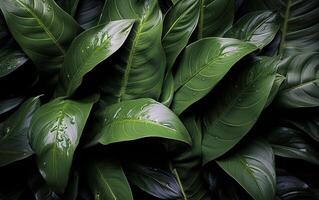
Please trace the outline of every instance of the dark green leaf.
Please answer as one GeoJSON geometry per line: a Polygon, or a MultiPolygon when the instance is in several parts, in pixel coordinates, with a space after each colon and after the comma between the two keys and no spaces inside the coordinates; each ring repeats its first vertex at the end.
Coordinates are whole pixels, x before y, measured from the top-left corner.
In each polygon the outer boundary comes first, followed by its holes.
{"type": "Polygon", "coordinates": [[[21,104],[23,102],[24,98],[22,97],[17,97],[13,98],[0,100],[0,115],[5,113],[15,108],[21,104]]]}
{"type": "Polygon", "coordinates": [[[271,132],[267,137],[268,140],[272,147],[275,154],[276,155],[289,158],[298,159],[304,160],[315,164],[319,164],[319,155],[318,150],[309,143],[307,141],[303,136],[304,134],[294,129],[286,127],[278,127],[271,131],[271,132]]]}
{"type": "Polygon", "coordinates": [[[91,143],[94,144],[98,142],[104,145],[107,145],[113,143],[140,139],[148,137],[155,137],[173,140],[191,144],[191,140],[187,131],[183,124],[173,112],[163,105],[151,99],[143,98],[144,99],[131,100],[125,101],[105,107],[97,112],[96,115],[93,127],[95,127],[93,131],[96,135],[91,143]]]}
{"type": "Polygon", "coordinates": [[[165,171],[161,169],[151,167],[138,164],[131,164],[128,168],[128,178],[132,184],[137,186],[144,191],[158,198],[163,199],[182,199],[182,194],[178,182],[172,173],[165,171]]]}
{"type": "Polygon", "coordinates": [[[69,14],[74,17],[77,10],[78,6],[80,0],[56,0],[59,5],[63,10],[69,14]]]}
{"type": "Polygon", "coordinates": [[[280,69],[286,77],[286,81],[282,88],[279,92],[276,100],[279,105],[288,108],[314,107],[319,106],[319,75],[318,71],[319,63],[319,53],[307,53],[288,57],[281,62],[280,69]]]}
{"type": "Polygon", "coordinates": [[[157,1],[153,0],[107,0],[100,21],[102,23],[121,19],[138,19],[127,41],[120,52],[119,57],[115,59],[115,64],[110,66],[112,70],[108,72],[105,78],[104,77],[105,82],[103,85],[102,90],[108,102],[119,102],[123,100],[133,99],[146,97],[149,98],[158,99],[161,91],[165,68],[165,54],[161,44],[162,26],[162,15],[157,1]]]}
{"type": "Polygon", "coordinates": [[[160,97],[160,102],[164,105],[168,107],[171,105],[174,95],[174,79],[172,73],[168,73],[165,80],[164,81],[163,86],[162,93],[160,97]]]}
{"type": "Polygon", "coordinates": [[[233,147],[245,136],[255,123],[264,108],[271,90],[275,77],[278,60],[272,58],[264,57],[252,63],[238,73],[227,79],[221,95],[215,98],[216,102],[211,102],[209,110],[205,110],[203,117],[203,143],[202,147],[204,164],[224,154],[233,147]]]}
{"type": "Polygon", "coordinates": [[[0,0],[0,7],[4,15],[9,28],[15,39],[19,44],[23,50],[42,71],[56,72],[62,64],[67,48],[75,36],[79,33],[80,29],[76,22],[66,13],[60,8],[56,4],[53,0],[45,0],[41,1],[37,0],[0,0]]]}
{"type": "Polygon", "coordinates": [[[124,173],[120,162],[114,159],[102,158],[104,159],[93,160],[88,163],[87,179],[91,190],[94,195],[94,199],[99,200],[133,200],[132,193],[128,182],[124,173]]]}
{"type": "Polygon", "coordinates": [[[76,13],[75,18],[82,28],[87,29],[93,27],[97,24],[98,21],[105,2],[104,0],[93,0],[95,1],[89,0],[80,0],[79,3],[78,8],[76,13]]]}
{"type": "Polygon", "coordinates": [[[272,102],[277,95],[279,90],[281,86],[285,80],[286,79],[285,76],[283,76],[277,73],[273,84],[269,95],[265,107],[268,107],[272,102]]]}
{"type": "Polygon", "coordinates": [[[33,152],[29,144],[29,139],[28,141],[27,135],[29,128],[30,122],[34,112],[40,106],[40,102],[39,97],[31,98],[22,104],[20,108],[5,121],[0,124],[0,167],[25,158],[33,154],[33,152]]]}
{"type": "Polygon", "coordinates": [[[18,50],[13,49],[9,47],[10,48],[0,48],[0,78],[9,74],[16,70],[18,68],[22,66],[28,59],[24,53],[18,50]]]}
{"type": "Polygon", "coordinates": [[[271,147],[267,144],[263,142],[259,141],[251,141],[248,146],[245,147],[231,156],[216,161],[217,163],[222,169],[239,183],[255,200],[267,200],[274,199],[275,195],[276,187],[276,178],[274,166],[274,158],[273,153],[271,147]]]}
{"type": "Polygon", "coordinates": [[[59,87],[56,94],[64,96],[64,95],[69,96],[73,94],[80,85],[84,76],[96,66],[101,62],[110,56],[120,48],[126,39],[130,32],[134,22],[133,20],[119,20],[117,21],[113,21],[107,24],[100,25],[90,29],[82,33],[77,37],[73,41],[66,55],[64,63],[63,63],[60,76],[59,87]]]}
{"type": "Polygon", "coordinates": [[[199,16],[199,0],[189,0],[187,1],[180,1],[171,7],[171,9],[167,13],[164,18],[162,42],[166,55],[168,71],[171,69],[177,57],[185,46],[186,46],[190,37],[194,30],[197,25],[199,16]]]}
{"type": "Polygon", "coordinates": [[[258,48],[262,49],[272,41],[280,27],[278,17],[275,13],[268,11],[258,11],[252,12],[247,14],[240,19],[234,24],[232,28],[225,33],[225,37],[235,38],[255,44],[258,48]]]}
{"type": "Polygon", "coordinates": [[[236,39],[224,38],[205,38],[189,45],[184,52],[179,63],[177,65],[177,71],[175,77],[175,94],[172,105],[173,111],[178,114],[182,113],[187,108],[195,102],[202,98],[211,91],[214,87],[226,74],[234,64],[246,55],[256,50],[256,46],[236,39]]]}
{"type": "Polygon", "coordinates": [[[58,192],[63,192],[67,184],[69,173],[71,166],[74,152],[78,144],[84,127],[93,104],[93,103],[84,102],[69,100],[65,100],[58,98],[40,107],[35,113],[31,123],[30,132],[30,140],[32,149],[34,150],[37,156],[37,161],[39,169],[43,177],[51,188],[58,192]]]}
{"type": "Polygon", "coordinates": [[[234,0],[199,0],[200,2],[200,16],[198,26],[197,34],[197,38],[199,39],[207,37],[212,37],[212,36],[216,37],[221,36],[230,28],[233,22],[235,11],[235,4],[234,0]]]}

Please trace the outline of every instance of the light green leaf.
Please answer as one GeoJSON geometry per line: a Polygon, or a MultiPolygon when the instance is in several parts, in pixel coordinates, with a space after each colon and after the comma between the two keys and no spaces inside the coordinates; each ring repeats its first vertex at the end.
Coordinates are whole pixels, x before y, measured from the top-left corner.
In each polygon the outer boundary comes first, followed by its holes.
{"type": "Polygon", "coordinates": [[[88,164],[87,175],[89,186],[94,196],[94,199],[99,200],[133,200],[131,189],[129,184],[124,173],[120,162],[114,159],[106,158],[101,158],[90,161],[88,164]]]}
{"type": "Polygon", "coordinates": [[[276,180],[274,158],[273,153],[271,147],[267,144],[263,142],[259,141],[251,141],[248,145],[239,151],[232,155],[223,159],[216,161],[219,166],[229,175],[237,181],[255,200],[267,200],[274,199],[275,195],[276,184],[276,180]]]}
{"type": "Polygon", "coordinates": [[[15,39],[22,49],[38,67],[41,71],[52,72],[57,72],[63,61],[67,49],[74,37],[79,33],[80,29],[76,22],[66,13],[60,8],[56,4],[53,0],[0,0],[0,7],[4,15],[9,28],[15,39]]]}
{"type": "Polygon", "coordinates": [[[162,15],[157,1],[153,0],[108,0],[104,7],[100,21],[102,23],[122,19],[135,19],[137,20],[128,39],[119,53],[118,57],[114,59],[113,65],[109,66],[109,70],[106,74],[102,88],[103,99],[109,103],[118,102],[125,100],[148,97],[149,98],[158,99],[161,92],[165,68],[165,54],[161,44],[162,26],[162,15]]]}
{"type": "Polygon", "coordinates": [[[173,112],[163,105],[151,99],[145,98],[141,99],[124,101],[104,108],[99,110],[96,114],[93,127],[95,127],[93,131],[96,135],[91,143],[94,144],[98,142],[104,145],[120,142],[129,141],[150,137],[156,137],[178,141],[190,144],[191,142],[189,135],[183,124],[173,112]]]}
{"type": "Polygon", "coordinates": [[[223,35],[231,26],[233,22],[235,11],[235,4],[234,0],[199,0],[200,2],[200,15],[197,32],[197,38],[199,39],[207,37],[218,37],[223,35]]]}
{"type": "Polygon", "coordinates": [[[133,20],[119,20],[117,21],[113,21],[107,24],[100,25],[90,29],[82,33],[77,37],[73,41],[67,53],[61,70],[60,77],[59,86],[57,90],[57,95],[67,96],[71,96],[76,90],[80,85],[84,76],[96,66],[104,60],[110,56],[120,48],[126,39],[130,32],[134,22],[133,20]]]}
{"type": "Polygon", "coordinates": [[[32,120],[30,128],[29,137],[32,149],[34,150],[37,156],[37,161],[40,172],[50,187],[57,192],[63,192],[67,184],[70,170],[72,163],[74,152],[79,142],[83,130],[93,104],[93,103],[69,100],[65,100],[58,98],[42,106],[36,111],[32,120]]]}
{"type": "Polygon", "coordinates": [[[21,160],[28,157],[33,154],[33,152],[29,144],[29,139],[28,141],[27,135],[31,119],[36,109],[40,106],[40,102],[39,97],[35,97],[29,99],[21,105],[19,109],[6,120],[0,124],[0,167],[11,163],[15,161],[21,160]]]}
{"type": "Polygon", "coordinates": [[[280,106],[288,108],[316,107],[319,106],[319,75],[318,71],[319,53],[304,53],[306,54],[301,54],[287,57],[281,62],[280,67],[280,72],[286,76],[286,81],[279,92],[277,97],[275,100],[280,106]]]}
{"type": "Polygon", "coordinates": [[[275,77],[278,61],[273,58],[263,57],[250,64],[243,69],[226,80],[220,95],[215,97],[215,101],[209,103],[209,109],[203,107],[204,112],[202,117],[203,135],[202,147],[204,164],[219,157],[228,151],[238,143],[248,132],[254,125],[264,108],[271,90],[275,77]]]}
{"type": "Polygon", "coordinates": [[[234,38],[253,43],[259,48],[261,49],[270,43],[274,38],[280,27],[278,17],[275,13],[268,11],[258,11],[252,12],[247,14],[238,20],[232,27],[232,28],[225,33],[224,37],[234,38]]]}
{"type": "Polygon", "coordinates": [[[166,55],[168,72],[171,69],[177,57],[185,46],[186,46],[191,35],[195,29],[197,25],[199,17],[199,0],[189,0],[187,1],[180,1],[171,7],[165,16],[163,26],[163,33],[162,42],[166,55]]]}
{"type": "Polygon", "coordinates": [[[276,155],[289,158],[298,159],[304,160],[314,164],[319,164],[319,155],[317,149],[314,147],[309,143],[307,141],[303,136],[304,134],[297,130],[291,128],[285,127],[278,127],[271,131],[271,133],[267,135],[267,139],[271,145],[275,154],[276,155]]]}
{"type": "Polygon", "coordinates": [[[256,46],[236,39],[226,38],[205,38],[189,45],[185,50],[177,66],[177,71],[175,77],[175,94],[172,105],[173,111],[178,114],[182,113],[187,108],[194,103],[202,98],[212,90],[219,81],[223,78],[233,65],[246,55],[257,49],[256,46]]]}

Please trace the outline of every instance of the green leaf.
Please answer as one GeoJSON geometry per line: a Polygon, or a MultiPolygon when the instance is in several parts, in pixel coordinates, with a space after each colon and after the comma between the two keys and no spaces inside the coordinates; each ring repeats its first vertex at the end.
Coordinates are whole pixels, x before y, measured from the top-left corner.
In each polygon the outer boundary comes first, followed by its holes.
{"type": "Polygon", "coordinates": [[[173,112],[163,105],[151,99],[145,98],[141,99],[124,101],[116,104],[111,105],[97,111],[93,126],[94,127],[93,131],[96,135],[91,143],[94,144],[97,142],[106,145],[119,142],[136,140],[148,137],[155,137],[179,141],[190,144],[191,142],[189,135],[183,124],[173,112]]]}
{"type": "Polygon", "coordinates": [[[104,60],[110,56],[120,48],[126,39],[130,32],[134,22],[133,20],[117,20],[119,21],[114,21],[107,24],[100,25],[90,29],[82,33],[77,37],[73,41],[67,53],[61,70],[60,77],[59,86],[57,90],[57,95],[62,95],[71,96],[76,90],[80,85],[84,76],[96,66],[104,60]]]}
{"type": "Polygon", "coordinates": [[[104,0],[97,0],[91,1],[93,0],[80,0],[77,11],[75,17],[76,21],[80,24],[82,28],[87,29],[88,29],[95,26],[97,24],[103,8],[103,6],[105,2],[104,0]]]}
{"type": "Polygon", "coordinates": [[[57,192],[63,192],[67,184],[69,173],[72,163],[74,152],[79,142],[83,130],[93,104],[93,103],[84,102],[69,100],[65,100],[58,98],[42,106],[36,111],[32,120],[30,128],[30,133],[29,137],[32,149],[34,150],[37,156],[37,161],[40,172],[50,187],[57,192]]]}
{"type": "Polygon", "coordinates": [[[69,14],[74,17],[78,7],[80,0],[56,0],[59,5],[63,10],[69,14]]]}
{"type": "Polygon", "coordinates": [[[288,57],[283,60],[280,65],[280,69],[282,74],[286,75],[286,81],[285,83],[279,92],[277,98],[275,99],[280,106],[287,108],[315,107],[319,106],[319,76],[318,69],[319,53],[306,53],[288,57]]]}
{"type": "Polygon", "coordinates": [[[168,73],[165,80],[164,81],[162,92],[162,93],[160,97],[160,102],[167,107],[169,107],[171,104],[174,97],[174,79],[172,73],[168,73]]]}
{"type": "Polygon", "coordinates": [[[4,15],[9,28],[15,39],[24,51],[38,67],[41,71],[52,72],[56,72],[60,67],[63,61],[67,49],[74,37],[79,33],[80,29],[76,22],[66,13],[60,8],[56,4],[53,0],[37,1],[39,0],[2,0],[0,3],[0,7],[4,15]]]}
{"type": "Polygon", "coordinates": [[[201,168],[202,162],[202,158],[201,160],[202,154],[201,146],[202,138],[202,132],[200,124],[193,116],[183,117],[183,122],[189,132],[192,139],[192,147],[188,148],[183,151],[179,149],[180,153],[176,154],[172,159],[172,169],[174,174],[179,182],[181,190],[182,188],[183,199],[188,200],[204,200],[209,199],[209,194],[208,190],[205,186],[202,176],[201,168]]]}
{"type": "Polygon", "coordinates": [[[215,101],[209,104],[209,109],[203,109],[205,111],[202,117],[203,135],[202,147],[204,164],[219,157],[228,151],[238,143],[248,132],[254,125],[264,108],[271,90],[275,77],[278,59],[263,57],[247,66],[238,73],[232,74],[233,76],[226,80],[225,85],[223,85],[221,95],[214,97],[215,101]]]}
{"type": "Polygon", "coordinates": [[[277,14],[269,11],[258,11],[254,12],[250,12],[241,18],[233,25],[231,29],[226,32],[224,36],[227,37],[234,38],[253,43],[259,48],[262,49],[272,41],[278,31],[280,26],[277,14]]]}
{"type": "Polygon", "coordinates": [[[40,106],[40,102],[39,97],[35,97],[29,99],[21,105],[19,109],[7,119],[7,120],[0,124],[0,167],[11,163],[28,157],[33,154],[33,152],[29,144],[29,139],[28,141],[27,135],[31,119],[36,109],[40,106]]]}
{"type": "Polygon", "coordinates": [[[114,159],[107,158],[99,159],[101,158],[89,161],[87,172],[87,177],[90,188],[94,196],[94,199],[99,200],[133,200],[131,189],[124,173],[120,162],[114,159]]]}
{"type": "Polygon", "coordinates": [[[319,34],[318,30],[319,24],[318,12],[319,8],[319,1],[315,0],[301,0],[297,1],[291,0],[280,1],[274,0],[249,0],[248,5],[250,5],[254,10],[259,9],[263,9],[274,10],[278,11],[281,18],[281,41],[279,49],[279,54],[287,56],[292,55],[303,52],[319,52],[319,39],[318,41],[319,34]]]}
{"type": "Polygon", "coordinates": [[[128,178],[130,182],[138,187],[142,190],[151,195],[161,199],[182,199],[182,194],[178,182],[172,173],[166,171],[161,169],[143,165],[141,164],[135,163],[128,166],[128,178]]]}
{"type": "Polygon", "coordinates": [[[275,195],[276,185],[276,178],[274,166],[274,158],[273,153],[271,147],[267,144],[263,142],[259,141],[251,141],[248,146],[247,146],[229,157],[221,159],[216,161],[219,166],[229,175],[237,181],[255,200],[267,200],[274,199],[275,195]]]}
{"type": "Polygon", "coordinates": [[[235,4],[234,0],[199,0],[200,2],[200,16],[198,26],[197,34],[197,38],[199,39],[207,37],[215,37],[222,36],[231,26],[233,22],[235,11],[235,4]]]}
{"type": "Polygon", "coordinates": [[[165,54],[161,44],[162,26],[162,15],[157,1],[153,0],[107,0],[100,21],[102,23],[121,19],[135,19],[137,20],[128,39],[119,53],[118,57],[114,59],[114,64],[109,66],[109,70],[106,74],[105,81],[102,87],[102,91],[107,101],[114,102],[118,102],[125,100],[148,97],[149,98],[158,99],[161,91],[165,68],[165,54]]]}
{"type": "Polygon", "coordinates": [[[319,164],[319,155],[318,150],[309,143],[307,141],[303,136],[304,134],[297,130],[291,128],[285,127],[278,127],[271,131],[271,133],[267,135],[267,139],[271,145],[275,154],[276,155],[289,158],[298,159],[304,160],[314,164],[319,164]]]}
{"type": "Polygon", "coordinates": [[[14,97],[16,98],[2,99],[0,101],[0,115],[10,111],[11,110],[12,110],[18,106],[23,102],[24,98],[22,97],[14,97]]]}
{"type": "Polygon", "coordinates": [[[236,39],[224,38],[205,38],[189,45],[185,50],[177,66],[177,71],[175,77],[175,94],[172,105],[173,111],[178,114],[182,113],[187,108],[194,103],[202,98],[211,91],[218,82],[223,78],[233,65],[246,55],[257,49],[256,46],[236,39]]]}
{"type": "Polygon", "coordinates": [[[166,55],[168,71],[171,69],[177,57],[185,46],[186,46],[191,35],[195,29],[197,25],[199,17],[199,0],[189,0],[187,1],[180,1],[171,7],[165,16],[163,26],[163,33],[162,42],[166,55]]]}
{"type": "Polygon", "coordinates": [[[285,80],[286,79],[285,76],[283,76],[277,73],[273,84],[269,95],[265,107],[268,107],[270,105],[277,95],[281,86],[285,80]]]}

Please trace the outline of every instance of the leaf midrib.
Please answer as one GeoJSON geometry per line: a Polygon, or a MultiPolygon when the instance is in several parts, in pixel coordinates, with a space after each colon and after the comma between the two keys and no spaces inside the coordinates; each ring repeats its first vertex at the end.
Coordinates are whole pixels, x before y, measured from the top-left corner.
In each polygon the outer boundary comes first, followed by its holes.
{"type": "Polygon", "coordinates": [[[280,54],[278,55],[282,55],[283,53],[284,48],[285,44],[285,40],[287,35],[288,24],[290,12],[291,2],[291,0],[288,0],[286,9],[285,14],[283,28],[281,39],[281,40],[278,53],[280,54]]]}
{"type": "MultiPolygon", "coordinates": [[[[40,27],[44,30],[47,35],[51,40],[57,47],[62,54],[63,55],[67,54],[66,53],[66,52],[62,46],[58,43],[58,41],[53,35],[47,28],[38,16],[34,13],[30,7],[19,0],[16,1],[22,6],[22,7],[26,9],[26,11],[30,13],[30,14],[38,23],[40,27]]],[[[54,15],[54,12],[53,13],[54,15]]]]}
{"type": "Polygon", "coordinates": [[[95,166],[96,170],[97,170],[98,174],[101,178],[101,179],[104,184],[105,186],[106,184],[107,189],[110,191],[111,195],[114,200],[118,200],[117,199],[114,193],[113,192],[113,191],[108,183],[108,182],[104,177],[101,171],[98,166],[95,166]]]}

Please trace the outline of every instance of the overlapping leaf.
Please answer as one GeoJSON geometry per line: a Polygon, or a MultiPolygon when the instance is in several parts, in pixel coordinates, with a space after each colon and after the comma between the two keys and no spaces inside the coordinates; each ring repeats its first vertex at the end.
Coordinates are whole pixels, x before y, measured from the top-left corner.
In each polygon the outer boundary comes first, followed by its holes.
{"type": "Polygon", "coordinates": [[[110,69],[106,74],[105,81],[102,87],[103,93],[107,102],[119,102],[123,100],[133,99],[146,97],[149,98],[158,99],[161,90],[165,68],[165,54],[161,44],[162,26],[162,15],[157,1],[151,0],[143,0],[139,1],[135,0],[111,0],[106,2],[100,20],[101,23],[122,19],[136,19],[137,21],[127,41],[120,52],[118,57],[114,59],[114,62],[110,69]]]}
{"type": "Polygon", "coordinates": [[[209,93],[214,86],[223,78],[233,65],[246,55],[256,50],[256,46],[236,39],[226,38],[205,38],[189,45],[185,50],[180,61],[177,65],[177,71],[175,77],[175,94],[172,105],[172,108],[175,113],[180,114],[193,103],[199,100],[209,93]]]}
{"type": "Polygon", "coordinates": [[[72,95],[75,91],[80,85],[85,74],[92,70],[98,64],[110,56],[120,48],[126,39],[130,32],[134,22],[133,20],[119,20],[105,24],[97,26],[82,33],[73,41],[66,55],[66,57],[61,70],[60,77],[59,86],[57,90],[57,95],[63,95],[68,96],[72,95]]]}
{"type": "Polygon", "coordinates": [[[29,139],[30,139],[32,149],[34,150],[37,156],[37,161],[39,169],[43,177],[52,189],[58,192],[63,192],[67,184],[69,173],[72,163],[74,152],[78,144],[87,119],[93,104],[93,103],[69,100],[65,100],[58,98],[40,107],[35,113],[31,123],[29,139]]]}
{"type": "Polygon", "coordinates": [[[271,147],[267,144],[263,142],[259,141],[251,141],[248,145],[239,151],[228,157],[216,161],[217,163],[222,169],[239,183],[255,200],[265,200],[274,199],[275,195],[276,187],[276,177],[274,165],[274,158],[273,153],[271,147]]]}
{"type": "Polygon", "coordinates": [[[217,98],[215,98],[216,102],[211,102],[209,110],[205,109],[203,116],[203,140],[202,147],[204,164],[224,154],[234,146],[245,136],[255,123],[264,108],[271,90],[275,77],[278,60],[272,58],[264,57],[254,62],[238,73],[229,78],[223,89],[223,93],[217,98]]]}

